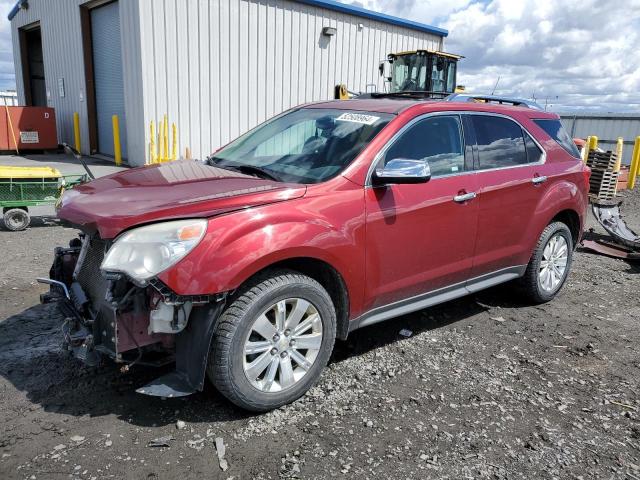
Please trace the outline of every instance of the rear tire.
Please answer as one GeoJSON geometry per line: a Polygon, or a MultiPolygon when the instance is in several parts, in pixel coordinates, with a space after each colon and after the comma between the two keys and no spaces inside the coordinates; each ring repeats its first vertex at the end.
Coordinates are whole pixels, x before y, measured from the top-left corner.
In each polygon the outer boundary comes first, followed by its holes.
{"type": "Polygon", "coordinates": [[[7,229],[13,231],[20,231],[25,229],[29,226],[30,222],[30,218],[29,214],[26,209],[18,208],[13,208],[5,211],[3,218],[4,224],[7,229]]]}
{"type": "Polygon", "coordinates": [[[553,222],[545,228],[540,237],[524,275],[520,280],[519,285],[521,291],[526,298],[536,304],[546,303],[554,298],[562,288],[570,271],[573,254],[573,238],[569,227],[561,222],[553,222]]]}
{"type": "Polygon", "coordinates": [[[334,306],[326,290],[315,280],[293,271],[279,269],[258,277],[241,290],[221,316],[216,326],[207,368],[208,376],[219,392],[239,407],[253,411],[267,411],[292,402],[302,396],[317,381],[333,350],[336,332],[336,315],[334,306]]]}

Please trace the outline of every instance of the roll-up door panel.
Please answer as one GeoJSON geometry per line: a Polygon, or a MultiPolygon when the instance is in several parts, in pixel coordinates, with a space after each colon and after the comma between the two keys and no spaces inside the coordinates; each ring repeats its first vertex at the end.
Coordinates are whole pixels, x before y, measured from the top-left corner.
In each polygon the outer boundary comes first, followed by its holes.
{"type": "Polygon", "coordinates": [[[119,10],[118,1],[91,10],[91,26],[96,105],[96,116],[98,135],[98,153],[114,156],[114,150],[112,120],[112,115],[118,115],[122,153],[126,159],[126,128],[121,45],[119,10]]]}

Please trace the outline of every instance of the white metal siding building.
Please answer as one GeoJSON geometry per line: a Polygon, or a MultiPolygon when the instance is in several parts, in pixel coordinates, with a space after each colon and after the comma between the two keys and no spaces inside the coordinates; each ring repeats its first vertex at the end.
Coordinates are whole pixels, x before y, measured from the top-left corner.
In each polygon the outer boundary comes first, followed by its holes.
{"type": "Polygon", "coordinates": [[[83,0],[19,0],[11,14],[14,54],[18,94],[21,104],[32,104],[38,96],[29,91],[44,83],[46,103],[56,109],[59,141],[73,143],[73,112],[80,112],[82,152],[112,155],[110,115],[119,114],[125,156],[133,166],[142,164],[149,155],[149,124],[167,115],[178,126],[180,154],[188,147],[194,157],[201,158],[268,118],[298,104],[333,98],[335,85],[344,83],[353,91],[370,91],[383,89],[377,66],[389,53],[417,49],[444,50],[445,30],[327,0],[83,0]],[[36,43],[35,28],[41,37],[44,82],[32,74],[39,69],[38,56],[24,46],[36,43]],[[322,34],[325,27],[335,28],[335,35],[322,34]],[[114,61],[120,61],[121,77],[118,70],[114,61]]]}

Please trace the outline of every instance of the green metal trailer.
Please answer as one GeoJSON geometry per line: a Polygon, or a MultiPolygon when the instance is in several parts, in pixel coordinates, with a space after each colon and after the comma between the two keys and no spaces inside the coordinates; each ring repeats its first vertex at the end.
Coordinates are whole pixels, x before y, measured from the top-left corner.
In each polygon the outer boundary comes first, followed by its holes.
{"type": "Polygon", "coordinates": [[[0,166],[0,205],[2,209],[4,224],[8,230],[17,231],[26,229],[30,223],[29,207],[55,204],[65,190],[89,180],[86,174],[70,175],[61,175],[59,171],[51,168],[41,167],[32,168],[26,167],[6,167],[0,166]]]}

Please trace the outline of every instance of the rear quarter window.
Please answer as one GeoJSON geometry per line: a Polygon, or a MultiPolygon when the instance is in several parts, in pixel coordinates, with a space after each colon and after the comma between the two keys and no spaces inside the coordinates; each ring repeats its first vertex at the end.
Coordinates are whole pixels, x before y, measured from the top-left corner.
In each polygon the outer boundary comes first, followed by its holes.
{"type": "Polygon", "coordinates": [[[569,134],[566,131],[559,120],[551,119],[534,119],[533,122],[541,128],[566,151],[575,158],[580,158],[580,154],[577,148],[569,134]]]}

